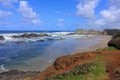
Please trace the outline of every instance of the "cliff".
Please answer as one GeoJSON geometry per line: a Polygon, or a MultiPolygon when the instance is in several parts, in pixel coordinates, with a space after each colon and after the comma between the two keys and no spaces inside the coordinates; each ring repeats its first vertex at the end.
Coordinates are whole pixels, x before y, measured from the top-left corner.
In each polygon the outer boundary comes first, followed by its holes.
{"type": "MultiPolygon", "coordinates": [[[[82,76],[82,77],[88,77],[88,78],[91,78],[92,80],[119,80],[120,79],[120,64],[119,64],[119,61],[120,61],[120,51],[119,50],[112,50],[112,51],[111,50],[102,50],[103,51],[87,52],[87,53],[78,53],[73,55],[63,56],[56,59],[55,63],[44,71],[39,74],[36,77],[35,76],[33,80],[73,80],[73,78],[75,78],[75,76],[79,75],[79,76],[82,76]],[[94,72],[90,72],[89,69],[91,69],[91,67],[96,67],[96,69],[98,69],[98,70],[95,70],[94,72]],[[94,77],[93,76],[88,76],[88,73],[89,75],[94,75],[94,77]],[[99,68],[102,68],[102,69],[100,69],[100,71],[99,71],[99,68]],[[96,78],[95,78],[95,75],[97,75],[96,78]],[[95,74],[92,74],[92,73],[95,73],[95,74]],[[100,63],[99,65],[98,63],[100,63]],[[102,72],[100,72],[102,70],[102,72]],[[69,76],[68,78],[67,76],[69,76]],[[77,69],[76,69],[77,66],[77,69]],[[80,71],[78,72],[78,71],[80,71]],[[102,74],[100,75],[100,74],[102,74]],[[81,66],[82,66],[82,67],[81,66]],[[98,68],[97,68],[98,67],[98,68]],[[99,72],[98,71],[99,71],[99,72]],[[103,72],[104,72],[104,73],[103,72]],[[102,77],[102,78],[101,77],[102,77]],[[95,78],[95,79],[94,78],[95,78]]],[[[86,78],[84,79],[84,78],[77,78],[77,79],[74,79],[74,80],[90,80],[90,79],[87,79],[86,78]]],[[[91,70],[93,71],[94,69],[91,70]]]]}

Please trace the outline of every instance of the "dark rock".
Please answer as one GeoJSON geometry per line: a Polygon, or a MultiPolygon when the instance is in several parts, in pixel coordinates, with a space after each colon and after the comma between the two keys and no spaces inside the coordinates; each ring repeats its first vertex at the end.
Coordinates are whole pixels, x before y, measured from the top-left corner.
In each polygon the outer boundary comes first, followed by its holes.
{"type": "Polygon", "coordinates": [[[25,34],[17,36],[15,35],[11,37],[16,38],[28,38],[35,37],[39,37],[48,36],[48,34],[39,34],[31,33],[29,34],[25,33],[25,34]]]}
{"type": "Polygon", "coordinates": [[[115,38],[119,38],[120,36],[120,32],[116,32],[118,33],[114,36],[112,37],[115,38]]]}
{"type": "Polygon", "coordinates": [[[66,34],[69,35],[74,35],[76,33],[68,33],[70,34],[66,34]]]}
{"type": "Polygon", "coordinates": [[[118,34],[119,32],[120,34],[120,29],[105,29],[103,32],[103,34],[114,36],[118,34]]]}
{"type": "Polygon", "coordinates": [[[39,73],[41,72],[29,71],[27,72],[15,70],[11,70],[11,71],[0,73],[0,80],[24,80],[24,78],[29,77],[31,77],[38,74],[39,73]]]}
{"type": "Polygon", "coordinates": [[[114,36],[113,37],[108,43],[108,46],[116,47],[116,48],[120,49],[120,33],[118,33],[114,36]]]}
{"type": "Polygon", "coordinates": [[[119,69],[115,71],[116,76],[120,76],[120,69],[119,69]]]}
{"type": "Polygon", "coordinates": [[[14,43],[20,44],[25,43],[24,41],[23,41],[18,41],[14,43]]]}
{"type": "Polygon", "coordinates": [[[2,36],[0,36],[0,40],[4,40],[5,38],[2,36]]]}

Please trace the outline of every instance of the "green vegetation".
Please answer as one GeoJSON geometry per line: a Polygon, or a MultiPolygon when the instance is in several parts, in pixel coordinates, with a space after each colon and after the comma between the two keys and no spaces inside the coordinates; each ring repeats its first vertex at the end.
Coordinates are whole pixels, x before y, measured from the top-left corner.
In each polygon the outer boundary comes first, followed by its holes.
{"type": "Polygon", "coordinates": [[[28,77],[23,80],[33,80],[29,77],[28,77]]]}
{"type": "Polygon", "coordinates": [[[113,51],[113,50],[117,50],[117,48],[113,47],[108,47],[104,48],[104,50],[113,51]]]}
{"type": "Polygon", "coordinates": [[[118,50],[118,49],[114,47],[108,46],[109,47],[101,48],[100,48],[95,51],[105,51],[103,50],[109,51],[118,50]]]}
{"type": "Polygon", "coordinates": [[[98,63],[88,63],[80,65],[79,65],[74,68],[71,70],[60,75],[57,75],[49,79],[46,80],[104,80],[106,77],[106,72],[105,71],[106,69],[102,64],[98,63]]]}
{"type": "Polygon", "coordinates": [[[96,57],[93,61],[97,63],[102,63],[102,61],[104,57],[100,55],[96,56],[96,57]]]}

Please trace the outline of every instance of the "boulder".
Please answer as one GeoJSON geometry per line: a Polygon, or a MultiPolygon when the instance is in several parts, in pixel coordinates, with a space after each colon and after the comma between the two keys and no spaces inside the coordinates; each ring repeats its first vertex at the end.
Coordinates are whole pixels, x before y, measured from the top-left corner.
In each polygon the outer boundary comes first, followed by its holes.
{"type": "Polygon", "coordinates": [[[0,40],[4,40],[5,38],[2,36],[0,36],[0,40]]]}
{"type": "Polygon", "coordinates": [[[120,49],[120,33],[119,33],[113,37],[108,43],[108,46],[116,47],[116,48],[120,49]]]}
{"type": "Polygon", "coordinates": [[[11,37],[16,38],[28,38],[35,37],[39,37],[48,36],[48,34],[38,34],[32,33],[28,34],[27,33],[17,36],[15,35],[11,37]]]}

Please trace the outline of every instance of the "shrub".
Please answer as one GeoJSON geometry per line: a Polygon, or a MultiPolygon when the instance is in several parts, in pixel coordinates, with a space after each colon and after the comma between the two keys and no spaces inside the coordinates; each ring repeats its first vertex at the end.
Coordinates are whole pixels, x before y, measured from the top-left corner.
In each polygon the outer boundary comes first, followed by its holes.
{"type": "Polygon", "coordinates": [[[55,76],[49,79],[46,80],[104,80],[106,78],[106,74],[105,70],[106,70],[105,66],[99,63],[87,63],[85,64],[79,65],[74,68],[71,70],[62,74],[58,75],[55,76]]]}

